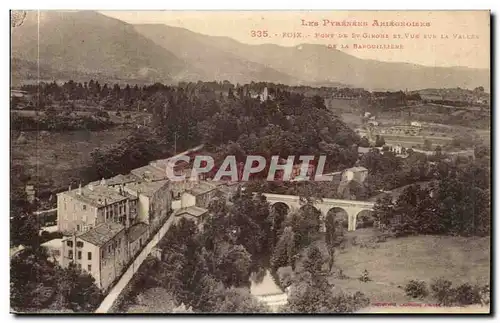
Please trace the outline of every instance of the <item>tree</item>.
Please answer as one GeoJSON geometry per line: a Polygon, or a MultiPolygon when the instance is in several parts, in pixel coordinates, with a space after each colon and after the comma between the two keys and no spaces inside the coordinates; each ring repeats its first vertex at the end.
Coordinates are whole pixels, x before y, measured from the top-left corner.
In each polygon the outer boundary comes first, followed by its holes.
{"type": "Polygon", "coordinates": [[[386,194],[379,198],[376,202],[374,206],[374,211],[373,215],[379,225],[382,230],[390,228],[391,222],[395,215],[394,210],[394,205],[392,199],[392,195],[386,194]]]}
{"type": "Polygon", "coordinates": [[[299,249],[303,248],[307,246],[316,238],[320,228],[320,211],[315,208],[310,204],[306,204],[298,212],[291,215],[290,222],[293,230],[297,248],[299,249]]]}
{"type": "Polygon", "coordinates": [[[381,147],[385,145],[385,139],[381,136],[380,135],[376,135],[375,147],[381,147]]]}
{"type": "Polygon", "coordinates": [[[25,189],[28,179],[24,167],[19,167],[15,166],[11,169],[10,176],[11,183],[10,198],[11,205],[10,210],[10,241],[11,245],[15,246],[19,245],[30,246],[34,248],[38,247],[39,243],[39,238],[38,234],[39,230],[39,225],[35,216],[31,215],[35,207],[28,201],[25,189]]]}
{"type": "Polygon", "coordinates": [[[273,251],[271,258],[271,266],[272,270],[277,271],[280,267],[291,266],[293,270],[295,267],[295,260],[299,250],[296,245],[295,235],[291,227],[285,227],[285,228],[276,245],[273,251]]]}
{"type": "Polygon", "coordinates": [[[369,301],[363,294],[358,292],[353,295],[335,293],[333,289],[333,285],[329,283],[327,278],[321,271],[323,259],[317,246],[308,248],[304,262],[304,270],[296,274],[294,281],[291,286],[287,307],[285,309],[286,312],[300,313],[329,313],[352,312],[360,308],[368,305],[369,301]]]}
{"type": "Polygon", "coordinates": [[[424,142],[423,146],[424,150],[429,151],[433,150],[432,149],[432,143],[429,139],[425,139],[424,142]]]}
{"type": "Polygon", "coordinates": [[[227,287],[236,286],[234,287],[249,286],[250,270],[252,262],[251,256],[243,246],[239,245],[232,245],[226,242],[227,243],[221,243],[216,249],[214,257],[215,268],[214,277],[223,283],[227,287]]]}
{"type": "Polygon", "coordinates": [[[370,147],[370,143],[367,137],[365,136],[363,136],[360,141],[359,144],[360,147],[370,147]]]}
{"type": "Polygon", "coordinates": [[[136,298],[135,304],[128,308],[127,313],[172,313],[177,306],[174,297],[170,294],[168,290],[160,287],[155,287],[142,292],[136,298]]]}
{"type": "MultiPolygon", "coordinates": [[[[325,222],[325,241],[329,255],[330,259],[329,260],[329,271],[333,270],[335,252],[335,248],[339,246],[341,240],[337,237],[335,221],[334,216],[330,213],[326,215],[325,222]]],[[[342,228],[339,229],[342,230],[342,228]]]]}
{"type": "Polygon", "coordinates": [[[71,288],[68,295],[68,299],[69,307],[76,312],[93,312],[99,305],[102,299],[102,294],[98,287],[95,284],[95,280],[89,273],[81,271],[74,266],[70,266],[67,268],[63,269],[63,279],[67,279],[71,283],[71,288]]]}
{"type": "Polygon", "coordinates": [[[99,304],[102,298],[102,294],[98,288],[94,283],[93,277],[76,269],[74,265],[64,269],[54,264],[47,261],[48,255],[44,248],[40,248],[36,249],[28,248],[15,255],[11,261],[11,306],[17,311],[25,312],[34,311],[38,311],[42,309],[55,309],[59,310],[68,309],[77,312],[91,312],[95,310],[99,304]]]}
{"type": "Polygon", "coordinates": [[[320,250],[316,246],[312,246],[307,249],[307,252],[306,257],[303,262],[303,270],[312,274],[313,275],[318,275],[322,273],[322,268],[324,261],[323,257],[320,250]]]}
{"type": "Polygon", "coordinates": [[[222,313],[263,313],[270,312],[270,309],[258,301],[250,294],[248,290],[239,288],[230,288],[225,290],[219,295],[217,295],[220,300],[217,304],[213,312],[222,313]]]}

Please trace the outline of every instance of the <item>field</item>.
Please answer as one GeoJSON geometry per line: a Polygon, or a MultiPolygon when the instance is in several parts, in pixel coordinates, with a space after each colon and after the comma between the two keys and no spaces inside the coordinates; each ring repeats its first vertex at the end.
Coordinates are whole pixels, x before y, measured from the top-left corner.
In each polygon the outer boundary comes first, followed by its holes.
{"type": "Polygon", "coordinates": [[[429,285],[433,279],[442,277],[453,282],[454,286],[461,283],[482,284],[489,284],[490,276],[490,238],[471,238],[444,236],[418,236],[389,239],[385,242],[375,243],[367,243],[374,234],[373,229],[366,228],[347,233],[348,242],[346,248],[336,253],[335,258],[335,269],[341,269],[348,279],[341,279],[331,276],[331,282],[342,291],[353,292],[360,291],[369,297],[372,303],[381,302],[392,302],[399,304],[410,302],[437,303],[431,298],[417,301],[405,295],[404,286],[412,279],[424,280],[429,285]],[[362,282],[358,279],[366,268],[372,281],[362,282]]]}
{"type": "MultiPolygon", "coordinates": [[[[439,145],[443,147],[450,143],[454,137],[471,136],[480,138],[486,145],[490,145],[490,129],[484,129],[471,128],[458,125],[451,125],[435,123],[425,123],[419,136],[416,136],[400,134],[380,133],[387,144],[395,145],[399,144],[406,148],[410,148],[415,147],[422,146],[427,138],[431,142],[433,147],[439,145]]],[[[396,113],[387,113],[379,116],[376,120],[381,125],[373,133],[374,136],[382,129],[390,126],[408,124],[409,120],[408,117],[402,117],[396,113]]],[[[341,112],[340,114],[344,122],[353,128],[361,127],[362,123],[362,119],[358,113],[348,112],[341,112]]]]}
{"type": "Polygon", "coordinates": [[[128,128],[121,128],[117,127],[109,130],[90,132],[85,130],[65,132],[24,132],[25,141],[18,140],[19,132],[11,132],[11,155],[12,165],[20,164],[24,166],[28,174],[39,177],[43,182],[53,180],[53,187],[58,188],[66,188],[71,182],[79,179],[90,162],[90,154],[94,148],[116,143],[127,136],[130,131],[128,128]]]}
{"type": "MultiPolygon", "coordinates": [[[[139,112],[135,111],[122,111],[117,115],[118,111],[114,110],[105,110],[109,115],[111,121],[116,124],[124,124],[128,123],[141,124],[150,122],[151,118],[152,117],[150,113],[142,111],[139,112]],[[130,114],[130,120],[124,117],[130,114]]],[[[89,109],[85,110],[77,110],[71,111],[71,115],[76,116],[88,116],[95,115],[98,110],[96,107],[94,110],[89,109]]],[[[21,109],[23,110],[11,110],[12,113],[15,113],[21,116],[31,117],[35,117],[37,114],[36,110],[21,109]]],[[[43,115],[46,112],[40,111],[38,114],[43,115]]]]}

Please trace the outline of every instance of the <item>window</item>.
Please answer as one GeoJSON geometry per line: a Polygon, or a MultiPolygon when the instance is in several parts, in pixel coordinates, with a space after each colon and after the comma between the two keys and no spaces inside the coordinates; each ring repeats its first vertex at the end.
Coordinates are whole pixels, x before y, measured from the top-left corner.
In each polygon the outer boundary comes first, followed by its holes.
{"type": "Polygon", "coordinates": [[[85,206],[84,204],[82,207],[83,210],[86,210],[87,208],[86,204],[85,206]]]}
{"type": "Polygon", "coordinates": [[[77,247],[82,248],[83,246],[83,242],[81,241],[77,241],[76,244],[77,247]]]}
{"type": "Polygon", "coordinates": [[[79,251],[77,253],[77,259],[80,260],[82,259],[82,253],[83,252],[79,251]]]}
{"type": "Polygon", "coordinates": [[[73,247],[73,242],[69,240],[67,242],[67,246],[69,247],[73,247]]]}
{"type": "Polygon", "coordinates": [[[111,243],[108,247],[108,252],[111,253],[112,251],[112,247],[111,243]]]}
{"type": "Polygon", "coordinates": [[[91,267],[90,263],[87,267],[88,271],[90,272],[92,267],[91,267]]]}
{"type": "Polygon", "coordinates": [[[80,225],[78,225],[76,227],[78,232],[79,230],[80,232],[80,225]]]}
{"type": "Polygon", "coordinates": [[[92,253],[90,252],[88,252],[88,260],[92,260],[92,253]]]}
{"type": "Polygon", "coordinates": [[[82,266],[79,262],[77,265],[77,268],[81,270],[82,268],[82,266]]]}
{"type": "Polygon", "coordinates": [[[69,259],[73,259],[73,250],[69,250],[68,253],[68,257],[69,259]]]}
{"type": "Polygon", "coordinates": [[[105,256],[105,250],[103,249],[101,253],[101,258],[104,258],[105,256]]]}

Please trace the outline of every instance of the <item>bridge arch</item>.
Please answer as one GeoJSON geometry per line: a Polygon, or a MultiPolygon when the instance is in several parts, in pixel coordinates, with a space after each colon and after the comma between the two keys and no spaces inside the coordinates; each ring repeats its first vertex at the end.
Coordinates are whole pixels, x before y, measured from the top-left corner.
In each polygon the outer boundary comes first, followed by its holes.
{"type": "MultiPolygon", "coordinates": [[[[342,219],[343,225],[347,222],[347,230],[352,231],[356,230],[358,213],[361,218],[366,218],[366,212],[360,212],[367,210],[373,210],[374,203],[372,202],[338,199],[324,198],[314,202],[306,204],[307,208],[314,207],[319,213],[321,227],[320,230],[324,231],[325,227],[324,227],[326,216],[331,209],[334,209],[335,213],[340,213],[343,215],[335,217],[342,219]],[[347,221],[345,221],[345,213],[347,213],[347,221]]],[[[280,202],[287,205],[288,209],[288,215],[294,214],[301,209],[304,209],[305,205],[301,201],[300,196],[274,194],[272,193],[261,193],[264,195],[271,206],[280,202]]]]}
{"type": "Polygon", "coordinates": [[[361,228],[373,227],[375,221],[374,214],[373,210],[369,209],[364,209],[360,211],[359,211],[356,216],[356,229],[361,228]]]}
{"type": "Polygon", "coordinates": [[[334,223],[336,227],[339,225],[343,228],[347,230],[348,226],[349,216],[348,212],[343,208],[341,207],[332,207],[326,212],[326,216],[332,216],[333,218],[334,223]]]}

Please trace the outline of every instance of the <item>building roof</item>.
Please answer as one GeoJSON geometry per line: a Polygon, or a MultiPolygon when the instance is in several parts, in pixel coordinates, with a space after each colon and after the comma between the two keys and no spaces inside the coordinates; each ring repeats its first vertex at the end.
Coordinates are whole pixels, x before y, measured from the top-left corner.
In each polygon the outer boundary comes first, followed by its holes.
{"type": "Polygon", "coordinates": [[[351,171],[355,172],[368,171],[368,169],[364,167],[358,166],[354,167],[352,167],[345,170],[347,171],[351,171]]]}
{"type": "Polygon", "coordinates": [[[130,183],[125,185],[125,190],[129,190],[133,192],[138,195],[138,194],[142,194],[149,197],[153,196],[156,192],[166,185],[169,182],[166,180],[158,180],[160,181],[156,181],[148,182],[149,181],[136,182],[130,183]]]}
{"type": "Polygon", "coordinates": [[[45,247],[49,249],[61,249],[63,239],[61,238],[57,238],[48,241],[40,245],[44,247],[45,247]]]}
{"type": "Polygon", "coordinates": [[[225,194],[232,194],[238,191],[238,186],[232,185],[219,185],[217,188],[219,191],[225,194]]]}
{"type": "Polygon", "coordinates": [[[206,182],[199,182],[198,184],[189,190],[187,190],[187,192],[195,196],[202,195],[207,193],[216,189],[217,186],[215,185],[210,184],[206,182]]]}
{"type": "Polygon", "coordinates": [[[183,208],[176,210],[176,212],[174,214],[175,216],[188,215],[195,217],[199,217],[204,214],[208,212],[208,210],[207,209],[195,206],[191,206],[189,207],[183,208]]]}
{"type": "Polygon", "coordinates": [[[128,199],[137,199],[134,196],[126,192],[120,192],[106,185],[96,185],[92,183],[87,186],[64,192],[58,194],[66,194],[87,204],[89,204],[95,207],[102,207],[106,205],[112,204],[128,199]]]}
{"type": "Polygon", "coordinates": [[[368,147],[358,147],[358,153],[362,153],[364,154],[370,152],[372,148],[368,147]]]}
{"type": "Polygon", "coordinates": [[[129,242],[133,242],[140,238],[143,234],[147,232],[149,227],[147,224],[140,222],[130,227],[128,232],[129,242]]]}
{"type": "Polygon", "coordinates": [[[120,174],[116,176],[105,180],[107,185],[111,185],[110,186],[125,184],[138,181],[140,180],[140,178],[133,174],[129,174],[123,175],[124,174],[120,174]]]}
{"type": "Polygon", "coordinates": [[[148,165],[134,169],[130,173],[142,179],[149,179],[153,181],[166,179],[167,177],[166,171],[153,166],[149,164],[148,165]]]}
{"type": "Polygon", "coordinates": [[[78,236],[78,238],[97,246],[101,246],[105,244],[112,239],[120,232],[126,227],[118,223],[112,222],[108,222],[106,223],[102,223],[98,225],[92,229],[78,236]]]}

